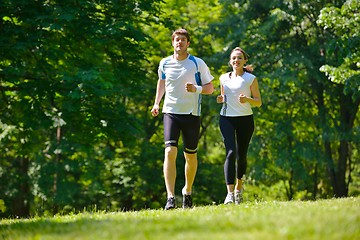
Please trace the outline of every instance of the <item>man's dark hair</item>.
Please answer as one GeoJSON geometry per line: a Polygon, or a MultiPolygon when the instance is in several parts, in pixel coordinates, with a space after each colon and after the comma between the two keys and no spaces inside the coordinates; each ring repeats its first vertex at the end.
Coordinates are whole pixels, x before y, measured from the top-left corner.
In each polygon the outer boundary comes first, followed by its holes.
{"type": "Polygon", "coordinates": [[[186,31],[188,30],[182,29],[178,29],[174,31],[172,35],[172,42],[174,39],[175,35],[184,35],[187,39],[188,42],[190,42],[190,37],[188,32],[186,31]]]}

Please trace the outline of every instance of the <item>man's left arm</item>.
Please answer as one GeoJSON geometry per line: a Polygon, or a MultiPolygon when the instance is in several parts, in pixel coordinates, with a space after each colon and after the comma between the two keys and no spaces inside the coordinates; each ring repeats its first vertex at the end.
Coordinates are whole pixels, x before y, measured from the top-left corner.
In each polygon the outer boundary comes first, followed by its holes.
{"type": "Polygon", "coordinates": [[[210,82],[202,86],[202,89],[201,94],[209,95],[213,93],[214,89],[212,82],[210,82]]]}
{"type": "Polygon", "coordinates": [[[208,95],[213,93],[214,89],[212,82],[210,82],[201,86],[196,85],[190,82],[187,82],[185,85],[186,91],[189,92],[201,94],[208,95]]]}

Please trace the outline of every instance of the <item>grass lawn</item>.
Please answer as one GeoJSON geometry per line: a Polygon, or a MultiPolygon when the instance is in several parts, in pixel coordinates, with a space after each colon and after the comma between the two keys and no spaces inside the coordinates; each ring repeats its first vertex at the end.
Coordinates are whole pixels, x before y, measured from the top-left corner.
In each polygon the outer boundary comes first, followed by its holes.
{"type": "Polygon", "coordinates": [[[158,210],[145,210],[133,212],[85,213],[47,218],[15,219],[5,219],[0,221],[0,239],[67,239],[83,240],[88,239],[200,239],[210,240],[215,239],[275,239],[322,239],[327,240],[360,239],[360,197],[355,198],[348,198],[312,201],[297,201],[281,202],[277,201],[267,202],[246,202],[240,205],[227,205],[199,206],[189,210],[178,209],[170,211],[158,210]]]}

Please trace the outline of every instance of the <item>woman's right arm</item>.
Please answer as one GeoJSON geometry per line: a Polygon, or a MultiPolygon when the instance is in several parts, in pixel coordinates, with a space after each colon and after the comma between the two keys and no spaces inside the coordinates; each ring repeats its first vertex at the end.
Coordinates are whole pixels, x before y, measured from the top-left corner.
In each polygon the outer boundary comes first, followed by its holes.
{"type": "Polygon", "coordinates": [[[217,96],[217,103],[223,103],[224,101],[224,89],[222,83],[221,85],[221,80],[220,83],[220,88],[221,94],[217,96]]]}

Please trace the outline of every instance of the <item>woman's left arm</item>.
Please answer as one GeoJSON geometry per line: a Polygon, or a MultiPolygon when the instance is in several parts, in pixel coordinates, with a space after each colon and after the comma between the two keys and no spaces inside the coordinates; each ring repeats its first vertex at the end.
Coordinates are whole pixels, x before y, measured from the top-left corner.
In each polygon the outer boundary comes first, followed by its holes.
{"type": "Polygon", "coordinates": [[[252,98],[251,97],[247,97],[246,100],[248,102],[253,106],[256,107],[260,107],[262,104],[261,95],[259,90],[259,86],[257,78],[256,77],[250,87],[252,98]]]}

